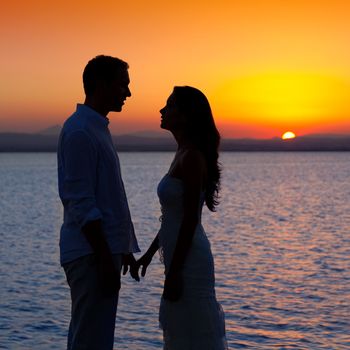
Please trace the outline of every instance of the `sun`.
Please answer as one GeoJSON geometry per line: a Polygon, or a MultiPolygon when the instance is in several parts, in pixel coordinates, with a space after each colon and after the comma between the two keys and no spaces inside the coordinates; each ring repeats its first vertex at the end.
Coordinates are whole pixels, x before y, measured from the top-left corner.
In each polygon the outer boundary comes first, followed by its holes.
{"type": "Polygon", "coordinates": [[[291,132],[292,131],[288,131],[286,132],[282,135],[282,139],[284,140],[293,139],[296,137],[295,133],[291,132]]]}

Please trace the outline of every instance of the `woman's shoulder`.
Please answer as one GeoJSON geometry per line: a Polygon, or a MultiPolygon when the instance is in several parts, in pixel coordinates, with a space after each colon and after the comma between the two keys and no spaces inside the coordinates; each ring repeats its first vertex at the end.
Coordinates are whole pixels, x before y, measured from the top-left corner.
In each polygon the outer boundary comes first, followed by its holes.
{"type": "Polygon", "coordinates": [[[206,177],[207,170],[205,157],[200,150],[192,148],[185,150],[182,156],[180,162],[181,173],[183,177],[192,177],[205,179],[206,177]]]}
{"type": "Polygon", "coordinates": [[[183,165],[192,166],[190,165],[197,166],[205,166],[205,158],[202,152],[199,150],[195,148],[189,148],[185,150],[184,151],[180,160],[183,165]]]}

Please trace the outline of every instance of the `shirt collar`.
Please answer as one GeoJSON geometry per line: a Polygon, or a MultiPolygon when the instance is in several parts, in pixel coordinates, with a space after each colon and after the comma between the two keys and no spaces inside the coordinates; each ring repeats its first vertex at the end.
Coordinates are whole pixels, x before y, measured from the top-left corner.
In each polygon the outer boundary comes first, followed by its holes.
{"type": "Polygon", "coordinates": [[[77,112],[84,114],[84,115],[100,124],[107,126],[108,126],[109,122],[109,119],[106,117],[102,115],[90,107],[86,105],[78,103],[77,106],[77,112]]]}

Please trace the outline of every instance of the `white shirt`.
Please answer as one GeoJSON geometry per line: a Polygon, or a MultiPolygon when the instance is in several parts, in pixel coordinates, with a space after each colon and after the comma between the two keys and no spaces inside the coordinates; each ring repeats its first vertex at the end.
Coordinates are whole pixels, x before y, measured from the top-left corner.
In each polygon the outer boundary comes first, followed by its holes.
{"type": "Polygon", "coordinates": [[[108,127],[109,120],[86,105],[78,104],[76,112],[66,120],[60,135],[58,149],[58,176],[59,194],[64,207],[64,219],[60,235],[60,262],[64,264],[85,255],[94,253],[81,230],[88,221],[102,219],[103,232],[113,254],[136,252],[140,251],[135,235],[121,174],[119,159],[114,147],[108,127]]]}

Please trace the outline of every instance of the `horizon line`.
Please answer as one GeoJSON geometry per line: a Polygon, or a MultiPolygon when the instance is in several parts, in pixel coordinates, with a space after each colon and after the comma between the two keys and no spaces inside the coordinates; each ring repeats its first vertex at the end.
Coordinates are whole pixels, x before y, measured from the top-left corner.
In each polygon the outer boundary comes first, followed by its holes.
{"type": "MultiPolygon", "coordinates": [[[[145,130],[139,130],[127,132],[120,133],[116,134],[112,133],[112,136],[119,137],[128,136],[144,138],[152,138],[152,136],[146,135],[147,133],[152,134],[160,134],[155,138],[162,138],[167,139],[173,137],[170,135],[164,134],[164,136],[159,135],[163,132],[156,130],[149,129],[145,130]]],[[[36,131],[29,132],[8,130],[4,131],[0,131],[0,135],[3,134],[32,135],[45,136],[59,136],[59,132],[47,132],[48,130],[56,128],[61,128],[61,125],[54,125],[54,126],[43,129],[36,131]]],[[[350,137],[350,133],[330,132],[324,132],[322,133],[316,133],[302,134],[300,135],[296,134],[296,137],[288,141],[294,140],[299,138],[308,137],[350,137]]],[[[241,139],[263,140],[282,139],[282,136],[263,137],[251,136],[241,136],[239,137],[221,137],[222,140],[241,139]]]]}

